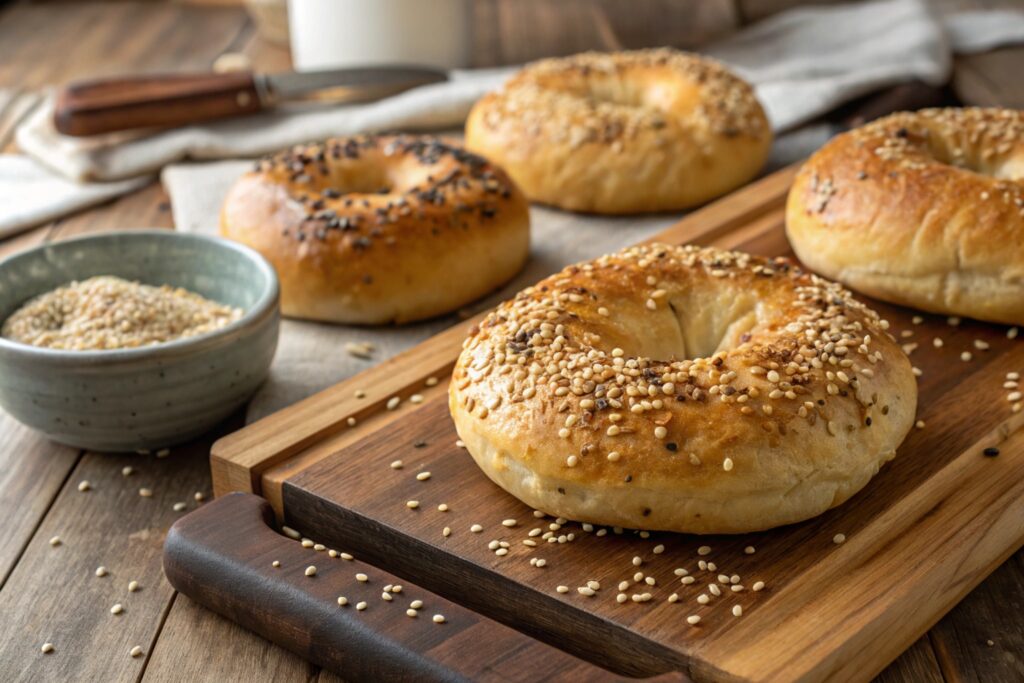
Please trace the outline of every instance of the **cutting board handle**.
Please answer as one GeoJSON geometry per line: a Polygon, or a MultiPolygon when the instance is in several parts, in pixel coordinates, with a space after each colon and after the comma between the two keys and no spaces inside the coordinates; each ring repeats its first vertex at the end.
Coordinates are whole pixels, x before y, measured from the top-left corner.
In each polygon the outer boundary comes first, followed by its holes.
{"type": "Polygon", "coordinates": [[[258,112],[263,108],[253,74],[246,72],[175,74],[100,79],[71,83],[57,94],[53,123],[60,133],[72,136],[86,136],[117,131],[154,127],[175,127],[203,121],[258,112]]]}
{"type": "MultiPolygon", "coordinates": [[[[347,679],[427,682],[509,680],[505,665],[514,673],[520,663],[541,661],[553,678],[601,683],[624,679],[360,561],[331,558],[327,552],[308,548],[276,531],[271,505],[255,495],[235,492],[219,497],[178,520],[170,529],[164,546],[163,569],[172,587],[193,600],[306,659],[347,679]],[[387,583],[403,584],[403,590],[386,603],[380,596],[387,583]],[[425,603],[416,618],[409,618],[405,611],[416,598],[425,603]],[[341,593],[350,599],[349,606],[338,606],[337,599],[341,593]],[[356,573],[367,573],[370,581],[360,584],[355,578],[356,573]],[[365,611],[356,611],[355,604],[365,599],[369,606],[365,611]],[[433,623],[433,614],[444,614],[445,623],[433,623]],[[318,567],[314,577],[305,574],[310,565],[318,567]]],[[[683,676],[673,673],[652,680],[678,683],[683,676]]]]}

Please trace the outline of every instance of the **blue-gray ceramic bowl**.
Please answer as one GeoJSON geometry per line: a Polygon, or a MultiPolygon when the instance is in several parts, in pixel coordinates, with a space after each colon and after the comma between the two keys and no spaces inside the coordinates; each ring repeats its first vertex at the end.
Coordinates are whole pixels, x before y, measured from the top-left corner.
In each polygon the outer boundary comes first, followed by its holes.
{"type": "Polygon", "coordinates": [[[160,448],[183,442],[204,433],[247,401],[266,376],[277,346],[279,327],[279,284],[272,266],[255,251],[227,240],[166,230],[132,230],[94,235],[43,245],[0,260],[0,320],[4,320],[29,299],[73,281],[100,275],[111,275],[148,284],[177,286],[243,310],[242,318],[211,333],[139,348],[96,351],[68,351],[36,347],[0,338],[0,405],[16,419],[59,442],[92,450],[115,452],[160,448]]]}

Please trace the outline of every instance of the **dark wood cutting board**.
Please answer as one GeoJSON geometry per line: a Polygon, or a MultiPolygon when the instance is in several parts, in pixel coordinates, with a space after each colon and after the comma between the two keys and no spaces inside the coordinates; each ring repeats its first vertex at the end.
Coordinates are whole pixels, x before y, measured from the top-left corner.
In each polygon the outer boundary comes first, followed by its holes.
{"type": "MultiPolygon", "coordinates": [[[[1004,387],[1006,373],[1024,370],[1024,347],[1001,327],[968,321],[954,327],[936,315],[914,322],[914,311],[872,302],[892,324],[891,332],[906,344],[918,344],[910,359],[920,370],[919,428],[912,431],[893,462],[850,502],[809,522],[757,534],[709,537],[589,530],[570,522],[556,529],[552,544],[528,533],[552,525],[489,482],[459,446],[446,406],[446,380],[471,320],[379,366],[228,436],[213,446],[212,465],[217,493],[239,490],[265,495],[281,518],[312,539],[343,551],[446,599],[617,674],[640,677],[678,672],[698,680],[869,680],[1024,542],[1024,412],[1013,413],[1004,387]],[[628,596],[651,593],[649,602],[615,601],[621,580],[628,596]],[[717,575],[738,575],[745,590],[734,593],[717,575]],[[593,597],[577,591],[590,580],[601,584],[593,597]],[[711,582],[724,592],[699,605],[711,582]],[[509,543],[502,557],[488,547],[492,541],[509,543]],[[684,585],[675,570],[684,568],[696,582],[684,585]],[[700,561],[716,563],[716,570],[701,570],[700,561]],[[529,558],[544,558],[546,566],[534,567],[529,558]],[[702,617],[696,626],[686,622],[691,614],[702,617]],[[426,482],[415,476],[429,470],[426,482]]],[[[695,213],[655,238],[663,242],[711,244],[768,255],[791,255],[783,230],[783,204],[793,171],[788,168],[695,213]]],[[[513,677],[524,681],[544,676],[526,661],[513,677]]],[[[359,588],[350,571],[336,578],[338,592],[359,588]]],[[[372,608],[400,613],[406,608],[376,597],[372,608]]],[[[319,553],[292,543],[296,550],[314,559],[319,553]]],[[[493,670],[479,677],[500,678],[510,672],[493,670]]],[[[237,553],[228,536],[222,552],[237,553]]],[[[387,656],[367,645],[367,657],[387,656]]]]}

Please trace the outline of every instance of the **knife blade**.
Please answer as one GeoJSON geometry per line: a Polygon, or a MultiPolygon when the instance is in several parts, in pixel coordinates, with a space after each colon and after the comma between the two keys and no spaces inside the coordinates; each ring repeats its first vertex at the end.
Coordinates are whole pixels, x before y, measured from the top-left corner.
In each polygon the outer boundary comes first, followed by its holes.
{"type": "Polygon", "coordinates": [[[408,65],[385,65],[309,72],[287,72],[275,74],[260,74],[248,72],[152,75],[91,80],[72,83],[58,93],[54,115],[54,125],[59,132],[72,136],[85,136],[146,128],[166,128],[259,112],[287,101],[365,102],[378,99],[420,86],[447,80],[447,73],[442,70],[408,65]]]}

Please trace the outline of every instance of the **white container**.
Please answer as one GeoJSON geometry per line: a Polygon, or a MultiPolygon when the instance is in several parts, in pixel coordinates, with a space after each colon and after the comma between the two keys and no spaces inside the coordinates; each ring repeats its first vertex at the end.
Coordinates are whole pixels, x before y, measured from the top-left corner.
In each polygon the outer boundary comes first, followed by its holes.
{"type": "Polygon", "coordinates": [[[447,68],[466,67],[470,50],[470,13],[469,0],[288,0],[288,7],[293,65],[299,71],[327,68],[381,64],[409,64],[447,68]]]}

